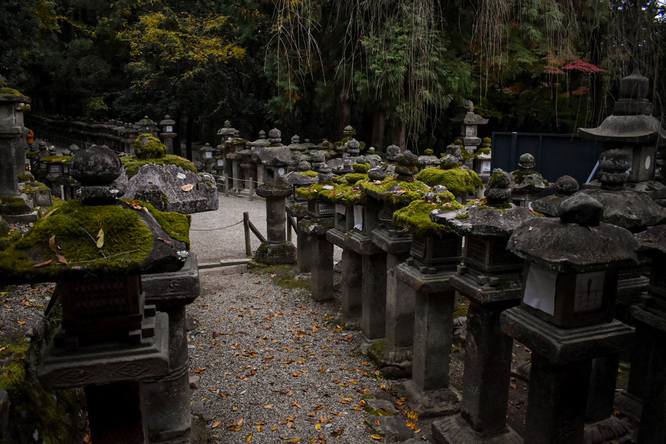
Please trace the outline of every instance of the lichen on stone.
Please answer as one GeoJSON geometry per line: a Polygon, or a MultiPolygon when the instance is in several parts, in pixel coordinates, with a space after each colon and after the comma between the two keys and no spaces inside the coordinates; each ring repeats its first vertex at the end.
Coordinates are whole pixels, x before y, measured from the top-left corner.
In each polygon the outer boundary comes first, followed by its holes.
{"type": "Polygon", "coordinates": [[[432,168],[428,168],[419,172],[416,178],[430,186],[443,185],[452,193],[457,197],[475,194],[477,189],[484,185],[475,171],[469,169],[459,168],[450,169],[432,168]]]}
{"type": "Polygon", "coordinates": [[[67,164],[71,162],[72,156],[62,156],[53,155],[49,156],[41,157],[40,161],[45,163],[56,164],[67,164]]]}

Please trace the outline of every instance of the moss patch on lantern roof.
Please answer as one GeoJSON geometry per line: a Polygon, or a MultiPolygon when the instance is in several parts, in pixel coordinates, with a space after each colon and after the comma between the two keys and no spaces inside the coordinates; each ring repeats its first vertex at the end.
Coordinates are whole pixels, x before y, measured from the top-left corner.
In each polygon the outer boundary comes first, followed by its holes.
{"type": "Polygon", "coordinates": [[[417,200],[412,202],[407,206],[395,211],[393,215],[393,221],[399,226],[407,229],[414,234],[420,236],[434,236],[441,237],[447,234],[454,232],[451,228],[444,225],[433,222],[430,218],[430,214],[433,210],[448,211],[456,211],[464,206],[452,199],[451,201],[438,203],[421,200],[417,200]]]}
{"type": "Polygon", "coordinates": [[[164,157],[166,154],[166,146],[156,137],[151,134],[142,134],[134,140],[134,151],[137,158],[142,159],[158,159],[164,157]]]}
{"type": "Polygon", "coordinates": [[[483,187],[483,183],[476,172],[470,169],[458,168],[448,169],[432,168],[428,168],[421,171],[417,174],[416,179],[421,181],[430,186],[443,185],[453,194],[457,197],[475,193],[477,188],[483,187]]]}
{"type": "Polygon", "coordinates": [[[158,165],[169,165],[171,164],[179,166],[185,170],[196,173],[197,169],[191,161],[176,155],[165,155],[164,157],[156,159],[138,159],[134,156],[129,156],[121,157],[122,164],[125,168],[128,179],[136,175],[142,166],[150,163],[158,165]]]}
{"type": "Polygon", "coordinates": [[[369,170],[371,166],[369,163],[354,163],[356,164],[352,164],[352,167],[356,173],[367,173],[369,170]]]}
{"type": "Polygon", "coordinates": [[[23,237],[0,254],[0,279],[15,283],[56,281],[67,278],[92,277],[153,271],[153,249],[158,248],[171,252],[187,249],[190,218],[184,214],[159,212],[148,204],[136,201],[129,202],[121,201],[114,205],[87,206],[78,200],[72,200],[61,205],[36,222],[33,227],[23,237]],[[166,233],[162,235],[154,234],[149,227],[150,222],[154,225],[156,221],[166,233]],[[163,242],[164,246],[156,243],[163,242]]]}
{"type": "Polygon", "coordinates": [[[317,172],[312,170],[309,170],[305,171],[300,171],[297,173],[313,178],[318,176],[320,174],[317,172]]]}
{"type": "Polygon", "coordinates": [[[39,159],[41,162],[53,164],[69,164],[71,160],[72,156],[65,156],[49,155],[51,156],[46,156],[39,159]]]}
{"type": "Polygon", "coordinates": [[[358,183],[352,185],[348,184],[314,184],[308,187],[302,187],[295,190],[298,196],[308,200],[318,200],[329,203],[337,204],[350,205],[363,204],[365,201],[365,195],[357,185],[358,183]]]}
{"type": "Polygon", "coordinates": [[[431,190],[427,184],[417,180],[411,181],[399,181],[394,178],[390,178],[382,181],[377,180],[371,182],[369,181],[360,183],[361,188],[370,196],[382,201],[386,201],[398,206],[402,206],[407,205],[411,202],[422,198],[424,194],[431,190]]]}
{"type": "Polygon", "coordinates": [[[347,184],[355,184],[360,181],[366,181],[369,179],[367,174],[361,173],[349,173],[344,176],[344,180],[345,180],[347,184]]]}
{"type": "Polygon", "coordinates": [[[461,154],[463,158],[463,159],[467,160],[468,159],[473,159],[478,157],[482,155],[487,155],[491,154],[491,149],[489,148],[479,148],[472,154],[471,154],[466,150],[465,149],[461,150],[461,154]]]}

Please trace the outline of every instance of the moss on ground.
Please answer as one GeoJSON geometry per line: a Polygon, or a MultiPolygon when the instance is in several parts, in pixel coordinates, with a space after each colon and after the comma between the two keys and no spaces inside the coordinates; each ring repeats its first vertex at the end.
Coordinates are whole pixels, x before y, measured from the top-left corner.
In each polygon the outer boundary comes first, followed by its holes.
{"type": "Polygon", "coordinates": [[[25,201],[21,197],[13,196],[0,196],[0,215],[16,215],[28,213],[32,210],[27,206],[25,201]]]}
{"type": "Polygon", "coordinates": [[[299,279],[297,277],[299,273],[297,268],[293,265],[265,265],[253,262],[253,273],[270,277],[275,284],[286,289],[296,289],[311,290],[311,283],[309,280],[299,279]]]}
{"type": "Polygon", "coordinates": [[[416,178],[430,186],[443,185],[452,193],[457,197],[475,194],[477,188],[483,187],[483,183],[475,171],[469,169],[459,168],[450,169],[428,168],[419,172],[416,178]]]}

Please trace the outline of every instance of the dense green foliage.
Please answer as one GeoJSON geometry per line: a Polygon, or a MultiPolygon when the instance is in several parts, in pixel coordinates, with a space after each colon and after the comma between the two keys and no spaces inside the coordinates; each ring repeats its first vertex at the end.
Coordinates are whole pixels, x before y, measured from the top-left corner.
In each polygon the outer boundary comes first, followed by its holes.
{"type": "Polygon", "coordinates": [[[297,133],[314,140],[341,137],[343,127],[351,123],[360,132],[355,136],[382,151],[390,142],[419,151],[432,147],[440,154],[457,129],[449,122],[466,99],[474,100],[478,112],[492,121],[484,130],[572,132],[579,127],[596,126],[611,110],[620,78],[637,68],[652,81],[651,99],[657,116],[663,116],[666,67],[664,60],[664,3],[657,0],[569,0],[424,1],[336,0],[247,0],[178,2],[171,0],[120,0],[112,3],[98,0],[6,0],[0,6],[0,73],[11,85],[32,98],[33,111],[82,117],[117,118],[134,122],[147,115],[159,120],[168,113],[176,120],[178,134],[212,143],[225,118],[252,139],[259,130],[279,126],[285,135],[297,133]]]}

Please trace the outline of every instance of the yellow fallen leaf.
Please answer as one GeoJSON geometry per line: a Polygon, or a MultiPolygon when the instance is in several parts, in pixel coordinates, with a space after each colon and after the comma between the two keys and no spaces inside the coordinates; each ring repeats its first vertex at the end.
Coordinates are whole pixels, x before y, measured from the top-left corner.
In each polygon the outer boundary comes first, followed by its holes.
{"type": "Polygon", "coordinates": [[[371,438],[375,440],[381,440],[382,438],[381,436],[377,435],[371,435],[371,438]]]}
{"type": "Polygon", "coordinates": [[[253,436],[251,432],[246,438],[247,439],[244,441],[249,442],[251,441],[253,436]]]}

